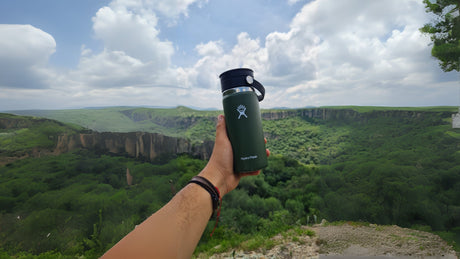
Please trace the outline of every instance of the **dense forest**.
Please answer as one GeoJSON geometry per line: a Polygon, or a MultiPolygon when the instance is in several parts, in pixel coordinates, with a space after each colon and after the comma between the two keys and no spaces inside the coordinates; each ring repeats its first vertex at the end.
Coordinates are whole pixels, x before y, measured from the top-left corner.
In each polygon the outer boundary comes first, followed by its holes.
{"type": "MultiPolygon", "coordinates": [[[[358,221],[396,225],[434,231],[449,241],[460,239],[460,130],[451,128],[451,115],[455,107],[425,108],[330,107],[321,109],[273,110],[263,112],[263,125],[271,154],[268,167],[258,176],[243,178],[238,188],[224,197],[219,226],[212,238],[208,235],[214,224],[210,222],[196,252],[226,251],[246,240],[252,240],[247,248],[255,247],[274,234],[301,225],[312,224],[325,219],[329,221],[358,221]]],[[[78,111],[69,111],[75,114],[70,125],[52,120],[0,114],[0,157],[4,163],[0,167],[0,257],[17,256],[69,257],[82,256],[92,258],[100,255],[146,218],[162,206],[197,173],[205,166],[206,162],[188,154],[166,155],[150,161],[85,149],[79,149],[61,154],[53,154],[53,146],[59,134],[74,134],[96,128],[77,120],[98,123],[92,116],[102,116],[96,111],[81,111],[84,116],[78,117],[78,111]],[[126,177],[128,169],[133,181],[128,183],[126,177]],[[7,127],[5,121],[17,121],[7,127]]],[[[209,140],[213,136],[216,111],[195,111],[181,107],[164,112],[160,109],[106,109],[98,112],[115,114],[111,122],[120,119],[174,136],[184,136],[194,141],[209,140]]],[[[111,126],[105,115],[105,127],[111,126]]]]}

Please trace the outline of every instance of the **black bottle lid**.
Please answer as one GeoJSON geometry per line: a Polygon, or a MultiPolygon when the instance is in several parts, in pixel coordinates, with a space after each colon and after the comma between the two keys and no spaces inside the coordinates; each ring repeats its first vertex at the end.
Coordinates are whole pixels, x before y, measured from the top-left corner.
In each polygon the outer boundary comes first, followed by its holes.
{"type": "Polygon", "coordinates": [[[263,100],[265,94],[265,90],[262,84],[255,80],[253,74],[253,70],[246,68],[238,68],[236,69],[228,70],[220,75],[221,86],[222,92],[232,88],[238,87],[247,86],[257,89],[261,94],[257,96],[259,101],[263,100]]]}

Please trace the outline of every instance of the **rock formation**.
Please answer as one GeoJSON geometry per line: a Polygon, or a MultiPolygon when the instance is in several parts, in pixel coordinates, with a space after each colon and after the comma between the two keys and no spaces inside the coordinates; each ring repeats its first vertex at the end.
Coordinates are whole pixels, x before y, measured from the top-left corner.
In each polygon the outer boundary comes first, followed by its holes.
{"type": "Polygon", "coordinates": [[[367,112],[359,112],[353,109],[325,108],[311,108],[307,109],[301,109],[279,110],[263,111],[261,115],[264,120],[275,120],[298,116],[309,119],[328,120],[354,121],[361,122],[367,122],[370,118],[383,117],[389,117],[411,119],[423,119],[424,116],[436,114],[441,118],[448,116],[450,116],[450,112],[417,111],[415,110],[374,110],[367,112]]]}
{"type": "Polygon", "coordinates": [[[192,144],[188,139],[171,137],[155,133],[135,132],[124,133],[106,132],[93,132],[89,133],[82,133],[70,135],[59,135],[54,153],[58,154],[81,148],[95,150],[96,152],[117,154],[152,161],[160,155],[177,154],[181,154],[185,153],[203,159],[209,159],[213,146],[213,141],[206,141],[199,144],[192,144]]]}
{"type": "Polygon", "coordinates": [[[452,128],[460,128],[460,109],[459,107],[459,112],[456,114],[452,114],[452,128]]]}

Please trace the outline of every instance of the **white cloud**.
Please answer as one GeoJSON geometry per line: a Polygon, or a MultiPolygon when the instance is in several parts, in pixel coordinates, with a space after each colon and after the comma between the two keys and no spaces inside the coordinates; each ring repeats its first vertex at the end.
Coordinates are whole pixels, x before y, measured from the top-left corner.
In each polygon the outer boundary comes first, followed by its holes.
{"type": "Polygon", "coordinates": [[[196,48],[200,55],[205,55],[195,63],[196,64],[192,67],[180,69],[181,76],[187,83],[185,84],[198,88],[203,88],[214,89],[214,91],[218,92],[220,88],[220,82],[218,76],[227,70],[239,67],[249,67],[261,74],[265,69],[263,65],[266,63],[266,50],[261,48],[259,39],[251,39],[249,35],[243,32],[237,36],[238,43],[227,53],[223,53],[219,43],[215,42],[209,42],[205,44],[199,44],[196,48]]]}
{"type": "Polygon", "coordinates": [[[99,88],[113,88],[129,86],[133,84],[146,83],[147,78],[143,77],[148,73],[148,65],[139,60],[128,55],[122,51],[114,51],[104,50],[103,52],[96,55],[82,56],[77,70],[70,72],[69,76],[75,81],[83,83],[88,86],[99,88]]]}
{"type": "Polygon", "coordinates": [[[80,62],[77,68],[69,73],[71,81],[86,87],[97,88],[115,88],[136,86],[137,87],[187,87],[179,83],[186,83],[187,79],[181,81],[171,63],[171,58],[174,53],[174,48],[172,43],[159,37],[158,19],[157,12],[168,19],[176,20],[181,14],[186,15],[188,6],[197,0],[185,0],[165,1],[147,0],[143,1],[135,0],[114,0],[107,6],[100,8],[93,18],[93,28],[96,38],[102,40],[104,44],[104,51],[97,53],[83,46],[80,62]]]}
{"type": "MultiPolygon", "coordinates": [[[[234,67],[252,67],[260,81],[266,85],[268,106],[292,106],[348,104],[405,105],[405,101],[421,104],[421,100],[427,100],[427,104],[433,104],[433,100],[428,101],[427,95],[436,90],[436,79],[441,73],[430,56],[429,39],[421,35],[418,29],[426,22],[427,18],[422,2],[417,0],[397,1],[350,1],[316,0],[305,5],[292,21],[288,32],[273,32],[267,35],[264,43],[257,39],[251,39],[247,33],[241,33],[238,37],[238,42],[231,51],[216,56],[211,54],[202,57],[190,71],[194,78],[207,78],[234,67]],[[404,99],[393,97],[392,92],[408,96],[404,99]],[[434,87],[420,87],[427,84],[434,87]]],[[[215,81],[198,82],[202,85],[215,85],[215,81]]],[[[443,103],[442,98],[437,103],[443,103]]]]}
{"type": "Polygon", "coordinates": [[[291,5],[295,4],[303,0],[288,0],[288,4],[291,5]]]}
{"type": "Polygon", "coordinates": [[[169,20],[170,23],[174,24],[181,15],[188,16],[188,10],[189,6],[196,3],[200,5],[207,2],[209,0],[167,0],[169,1],[161,0],[113,0],[110,5],[111,7],[116,8],[120,7],[130,9],[136,12],[141,12],[147,10],[157,12],[169,20]]]}
{"type": "Polygon", "coordinates": [[[426,100],[428,104],[433,104],[434,100],[426,97],[435,89],[420,86],[427,83],[434,85],[436,75],[440,73],[430,55],[429,39],[421,35],[418,29],[426,22],[427,17],[422,3],[416,0],[398,1],[371,1],[365,2],[354,0],[345,1],[317,0],[305,5],[293,19],[290,25],[290,30],[285,32],[272,32],[265,37],[265,41],[251,38],[248,33],[242,32],[237,36],[237,44],[225,52],[222,47],[225,43],[212,41],[198,45],[196,49],[202,58],[192,67],[181,69],[182,77],[187,84],[195,88],[218,89],[219,83],[217,76],[222,72],[237,67],[249,67],[255,71],[255,76],[267,87],[267,99],[261,104],[266,107],[281,106],[295,107],[311,105],[355,104],[378,105],[406,105],[407,101],[420,104],[420,100],[426,100]],[[396,92],[409,98],[393,98],[396,92]]]}
{"type": "MultiPolygon", "coordinates": [[[[310,105],[431,105],[456,103],[458,95],[457,84],[452,83],[458,76],[441,72],[430,53],[429,39],[421,35],[418,29],[429,20],[421,0],[404,0],[371,1],[351,0],[342,1],[326,0],[315,0],[304,5],[292,20],[287,31],[272,31],[264,37],[257,38],[243,31],[236,35],[236,44],[231,46],[228,39],[216,39],[196,45],[195,50],[199,56],[197,61],[190,67],[178,67],[171,62],[174,52],[173,43],[162,38],[160,28],[165,22],[172,25],[188,15],[190,5],[205,3],[201,0],[114,0],[109,5],[99,9],[93,18],[94,37],[104,43],[103,51],[95,51],[82,45],[80,62],[75,69],[58,73],[48,68],[48,59],[56,49],[56,43],[51,35],[31,26],[17,25],[0,25],[0,87],[37,88],[49,84],[51,89],[38,91],[26,90],[19,92],[0,92],[0,100],[13,106],[22,98],[31,104],[39,102],[37,94],[42,93],[42,99],[51,98],[61,107],[70,107],[116,105],[191,105],[201,107],[221,107],[219,74],[229,69],[247,67],[254,70],[255,78],[267,87],[267,95],[261,107],[298,107],[310,105]]],[[[300,1],[287,0],[292,6],[300,1]]]]}
{"type": "Polygon", "coordinates": [[[146,61],[151,61],[158,65],[155,68],[160,69],[170,67],[170,58],[174,51],[172,43],[167,41],[161,41],[158,37],[159,32],[157,28],[157,18],[155,13],[144,10],[141,12],[136,12],[125,7],[116,5],[116,7],[104,7],[99,10],[93,20],[94,24],[93,27],[96,38],[101,39],[104,43],[106,49],[114,51],[123,51],[128,55],[135,58],[146,61]]]}
{"type": "Polygon", "coordinates": [[[211,41],[207,43],[206,44],[202,43],[196,46],[196,50],[199,54],[201,56],[218,56],[222,54],[223,53],[222,42],[223,41],[211,41]]]}
{"type": "Polygon", "coordinates": [[[53,37],[47,33],[30,25],[0,24],[0,87],[4,88],[42,88],[46,87],[48,77],[51,72],[47,67],[48,59],[55,51],[56,47],[56,43],[53,37]]]}

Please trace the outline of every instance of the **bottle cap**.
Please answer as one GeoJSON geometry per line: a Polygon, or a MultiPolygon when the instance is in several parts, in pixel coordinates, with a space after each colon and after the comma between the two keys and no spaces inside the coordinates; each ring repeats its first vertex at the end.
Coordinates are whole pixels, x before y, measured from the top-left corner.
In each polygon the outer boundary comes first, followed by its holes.
{"type": "Polygon", "coordinates": [[[263,86],[259,82],[255,80],[253,74],[253,70],[246,68],[238,68],[236,69],[228,70],[220,75],[221,86],[222,92],[232,88],[244,86],[248,86],[252,87],[256,89],[261,93],[257,96],[259,101],[263,100],[265,94],[265,90],[263,86]]]}

